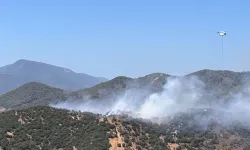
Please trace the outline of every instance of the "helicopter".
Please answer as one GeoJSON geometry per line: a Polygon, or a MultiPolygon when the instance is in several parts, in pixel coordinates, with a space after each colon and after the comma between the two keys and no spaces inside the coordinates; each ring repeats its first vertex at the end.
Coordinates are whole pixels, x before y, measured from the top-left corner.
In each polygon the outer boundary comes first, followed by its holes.
{"type": "Polygon", "coordinates": [[[218,31],[217,33],[221,36],[225,36],[227,33],[224,31],[218,31]]]}

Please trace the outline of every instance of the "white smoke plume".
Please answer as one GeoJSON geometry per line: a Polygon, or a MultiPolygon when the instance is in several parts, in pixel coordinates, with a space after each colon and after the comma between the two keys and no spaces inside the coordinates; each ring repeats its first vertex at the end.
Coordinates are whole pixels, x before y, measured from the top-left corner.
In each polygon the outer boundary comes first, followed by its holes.
{"type": "Polygon", "coordinates": [[[200,81],[193,77],[188,79],[184,78],[177,78],[169,79],[167,84],[164,87],[164,89],[162,93],[156,93],[149,96],[145,101],[139,110],[141,117],[145,118],[158,117],[162,117],[172,115],[175,113],[180,112],[184,112],[191,108],[194,108],[198,101],[201,97],[203,92],[204,85],[200,81]]]}
{"type": "MultiPolygon", "coordinates": [[[[96,100],[90,99],[86,101],[80,101],[82,100],[74,101],[68,100],[68,101],[59,103],[51,106],[58,108],[64,108],[72,110],[83,111],[87,111],[91,112],[105,115],[118,114],[122,112],[127,112],[134,117],[138,117],[146,119],[150,119],[156,117],[167,117],[175,115],[175,114],[188,112],[192,109],[200,109],[205,111],[209,108],[215,109],[226,113],[227,114],[221,113],[219,115],[224,122],[232,121],[232,119],[239,120],[246,120],[246,116],[250,120],[250,104],[249,97],[241,93],[250,93],[250,91],[247,87],[244,91],[234,94],[229,103],[225,104],[219,103],[219,102],[224,100],[213,100],[218,102],[217,104],[213,104],[213,106],[208,105],[208,103],[202,103],[205,94],[207,94],[204,83],[199,80],[194,76],[192,77],[178,77],[172,78],[168,77],[167,82],[164,86],[162,92],[158,93],[154,93],[142,99],[140,95],[142,93],[139,91],[132,90],[128,90],[122,95],[118,95],[115,100],[96,100]],[[227,113],[232,114],[229,117],[227,113]]],[[[207,124],[204,121],[203,124],[207,124]]]]}
{"type": "Polygon", "coordinates": [[[94,113],[105,114],[109,113],[110,114],[114,114],[120,112],[128,111],[133,113],[142,118],[161,117],[171,115],[178,112],[183,112],[191,108],[196,107],[195,105],[202,95],[204,91],[204,84],[200,81],[194,77],[188,78],[181,77],[179,78],[168,78],[167,83],[163,86],[164,90],[160,93],[154,93],[144,99],[139,98],[140,93],[135,92],[131,90],[126,91],[123,95],[119,95],[115,101],[107,100],[88,100],[83,102],[81,101],[70,101],[62,102],[51,106],[59,108],[64,108],[72,110],[89,111],[94,113]]]}

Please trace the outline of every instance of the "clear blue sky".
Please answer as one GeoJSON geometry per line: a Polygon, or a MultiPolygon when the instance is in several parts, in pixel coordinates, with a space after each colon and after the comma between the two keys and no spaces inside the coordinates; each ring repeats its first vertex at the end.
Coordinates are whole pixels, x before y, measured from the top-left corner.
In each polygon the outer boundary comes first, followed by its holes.
{"type": "Polygon", "coordinates": [[[76,0],[72,1],[68,0],[43,0],[39,1],[31,0],[6,0],[0,2],[0,66],[12,63],[21,58],[31,60],[40,61],[72,69],[73,71],[85,73],[96,76],[100,76],[111,78],[120,75],[135,77],[141,76],[153,72],[160,72],[181,75],[202,69],[220,69],[222,66],[221,43],[221,38],[215,33],[219,30],[224,30],[228,32],[228,36],[224,39],[224,69],[228,69],[237,71],[246,70],[250,70],[250,16],[250,0],[235,1],[231,0],[211,0],[207,1],[197,0],[114,0],[76,0]]]}

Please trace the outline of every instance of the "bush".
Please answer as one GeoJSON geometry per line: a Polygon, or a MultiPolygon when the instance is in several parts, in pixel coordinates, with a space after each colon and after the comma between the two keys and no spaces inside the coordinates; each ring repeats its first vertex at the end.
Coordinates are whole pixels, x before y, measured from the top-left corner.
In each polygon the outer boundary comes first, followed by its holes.
{"type": "Polygon", "coordinates": [[[118,142],[117,147],[121,147],[121,144],[119,143],[118,142]]]}

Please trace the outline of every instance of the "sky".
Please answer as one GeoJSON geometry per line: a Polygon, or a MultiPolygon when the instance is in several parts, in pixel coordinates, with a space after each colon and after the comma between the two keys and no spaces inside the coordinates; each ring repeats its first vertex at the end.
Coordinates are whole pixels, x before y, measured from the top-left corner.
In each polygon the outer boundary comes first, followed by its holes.
{"type": "Polygon", "coordinates": [[[120,75],[124,76],[137,77],[156,72],[160,72],[175,75],[182,75],[203,69],[224,69],[236,71],[250,71],[250,44],[249,40],[250,30],[250,1],[246,0],[237,1],[229,0],[211,0],[207,1],[195,0],[135,0],[105,0],[85,0],[87,1],[77,0],[72,1],[64,0],[44,0],[40,1],[28,0],[9,0],[7,1],[0,1],[0,66],[10,64],[20,59],[34,60],[68,68],[76,72],[84,73],[95,76],[105,77],[110,79],[120,75]],[[222,56],[222,41],[220,36],[215,32],[223,30],[228,33],[224,40],[224,51],[222,56]]]}

